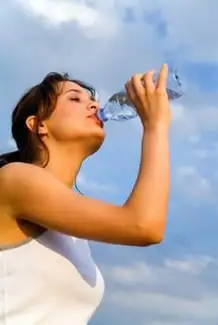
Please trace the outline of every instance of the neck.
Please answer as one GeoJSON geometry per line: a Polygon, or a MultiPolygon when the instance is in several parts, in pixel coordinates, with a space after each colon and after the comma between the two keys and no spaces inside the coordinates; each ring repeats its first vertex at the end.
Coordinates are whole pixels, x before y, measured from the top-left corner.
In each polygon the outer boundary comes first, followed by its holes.
{"type": "Polygon", "coordinates": [[[80,150],[79,152],[79,148],[74,148],[74,150],[65,148],[58,148],[58,150],[50,150],[50,154],[49,161],[45,169],[49,172],[56,178],[64,184],[70,188],[72,188],[75,181],[77,175],[81,167],[83,160],[87,157],[80,150]],[[72,152],[72,154],[69,153],[72,152]]]}

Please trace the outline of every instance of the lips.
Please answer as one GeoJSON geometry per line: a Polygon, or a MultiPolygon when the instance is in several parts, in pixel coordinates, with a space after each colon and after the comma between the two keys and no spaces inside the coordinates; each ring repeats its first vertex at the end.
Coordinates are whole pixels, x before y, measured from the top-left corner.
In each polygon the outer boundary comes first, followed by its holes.
{"type": "Polygon", "coordinates": [[[87,118],[90,118],[98,125],[103,128],[104,124],[103,123],[98,117],[97,115],[92,115],[87,118]]]}

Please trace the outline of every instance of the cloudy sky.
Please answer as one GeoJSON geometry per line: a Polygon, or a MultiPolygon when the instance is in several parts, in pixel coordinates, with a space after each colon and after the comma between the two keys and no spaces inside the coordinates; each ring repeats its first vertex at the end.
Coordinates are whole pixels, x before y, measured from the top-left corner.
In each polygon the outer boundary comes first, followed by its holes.
{"type": "MultiPolygon", "coordinates": [[[[105,277],[106,283],[105,297],[91,324],[148,325],[218,325],[218,254],[217,250],[218,210],[216,202],[218,178],[218,110],[217,106],[218,96],[216,90],[218,83],[218,40],[217,22],[218,0],[146,0],[6,0],[0,5],[0,66],[1,70],[0,87],[0,146],[1,152],[14,147],[10,134],[10,114],[14,105],[24,91],[33,84],[38,82],[50,71],[68,72],[75,78],[82,79],[95,85],[101,93],[102,104],[114,90],[119,90],[127,79],[134,73],[158,68],[163,61],[177,66],[185,83],[186,93],[183,98],[172,103],[173,121],[171,131],[171,194],[166,238],[160,246],[148,248],[132,248],[109,245],[93,244],[93,253],[105,277]]],[[[78,184],[81,191],[94,197],[116,203],[122,203],[126,198],[135,179],[139,162],[141,129],[139,121],[136,119],[129,122],[108,122],[106,127],[107,137],[102,149],[85,163],[78,178],[78,184]]]]}

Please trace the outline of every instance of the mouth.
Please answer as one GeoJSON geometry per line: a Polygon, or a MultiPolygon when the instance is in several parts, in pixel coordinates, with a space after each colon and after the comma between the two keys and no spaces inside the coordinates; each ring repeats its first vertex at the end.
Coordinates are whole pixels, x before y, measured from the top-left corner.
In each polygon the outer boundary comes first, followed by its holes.
{"type": "Polygon", "coordinates": [[[93,114],[95,115],[88,116],[88,118],[92,119],[95,123],[97,125],[101,127],[102,129],[104,126],[103,122],[99,119],[97,115],[93,114]]]}

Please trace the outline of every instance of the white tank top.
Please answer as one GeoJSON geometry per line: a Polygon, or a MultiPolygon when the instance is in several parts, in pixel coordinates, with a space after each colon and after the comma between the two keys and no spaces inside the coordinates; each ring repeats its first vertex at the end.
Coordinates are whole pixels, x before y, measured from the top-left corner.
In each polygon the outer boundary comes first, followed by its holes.
{"type": "Polygon", "coordinates": [[[92,258],[88,242],[84,240],[68,236],[52,231],[46,231],[40,236],[16,247],[0,247],[0,325],[86,325],[99,304],[103,295],[104,287],[104,282],[100,272],[92,258]]]}

